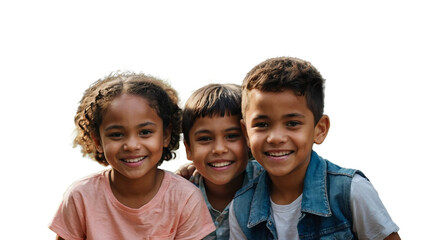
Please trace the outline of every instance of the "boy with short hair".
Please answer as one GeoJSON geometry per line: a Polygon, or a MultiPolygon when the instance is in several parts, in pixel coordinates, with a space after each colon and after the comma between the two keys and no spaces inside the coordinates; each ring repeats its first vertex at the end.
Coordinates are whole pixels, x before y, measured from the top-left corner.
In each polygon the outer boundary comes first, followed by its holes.
{"type": "Polygon", "coordinates": [[[238,189],[257,176],[264,170],[256,161],[249,161],[249,151],[240,125],[241,115],[241,87],[234,84],[209,84],[195,91],[187,101],[183,110],[182,128],[187,157],[195,166],[199,174],[191,180],[202,192],[217,230],[209,235],[204,239],[229,239],[229,225],[228,221],[229,205],[238,189]]]}
{"type": "Polygon", "coordinates": [[[269,59],[255,66],[246,76],[243,83],[242,109],[243,115],[242,126],[253,155],[266,171],[238,192],[230,208],[230,217],[231,239],[375,239],[399,239],[398,226],[393,222],[372,185],[362,172],[356,170],[342,168],[320,157],[311,149],[314,143],[321,144],[327,136],[330,124],[329,116],[323,114],[324,102],[323,85],[325,81],[317,70],[308,62],[296,58],[282,57],[269,59]]]}

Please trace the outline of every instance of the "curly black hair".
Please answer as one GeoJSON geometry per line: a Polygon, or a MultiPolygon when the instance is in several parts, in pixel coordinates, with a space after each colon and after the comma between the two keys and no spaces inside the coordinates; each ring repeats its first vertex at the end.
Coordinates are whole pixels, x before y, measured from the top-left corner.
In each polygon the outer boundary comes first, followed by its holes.
{"type": "Polygon", "coordinates": [[[163,81],[154,77],[143,74],[114,72],[108,76],[93,83],[84,93],[74,119],[77,131],[77,135],[74,140],[74,147],[78,145],[82,147],[83,156],[87,155],[101,164],[105,166],[109,165],[103,153],[97,151],[95,142],[93,137],[99,138],[99,128],[102,123],[103,118],[103,114],[113,99],[120,95],[127,93],[137,95],[147,99],[151,107],[156,110],[158,116],[162,119],[164,130],[171,125],[171,139],[168,147],[164,147],[162,157],[157,165],[160,165],[164,160],[167,161],[176,157],[175,151],[179,148],[180,135],[181,131],[182,111],[178,105],[179,100],[177,93],[170,85],[163,81]]]}

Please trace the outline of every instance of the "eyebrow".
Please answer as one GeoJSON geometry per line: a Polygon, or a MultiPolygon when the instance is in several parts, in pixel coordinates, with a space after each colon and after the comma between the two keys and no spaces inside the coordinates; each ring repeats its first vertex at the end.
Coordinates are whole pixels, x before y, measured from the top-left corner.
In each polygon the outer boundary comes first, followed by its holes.
{"type": "Polygon", "coordinates": [[[292,113],[284,115],[284,118],[295,118],[293,117],[300,118],[305,118],[305,115],[298,113],[292,113]]]}
{"type": "Polygon", "coordinates": [[[202,129],[200,130],[199,130],[195,132],[194,131],[194,135],[203,134],[210,133],[210,131],[208,130],[202,129]]]}
{"type": "MultiPolygon", "coordinates": [[[[124,127],[120,125],[112,125],[107,127],[103,130],[107,131],[116,129],[119,130],[125,129],[124,128],[124,127]]],[[[137,128],[140,128],[148,126],[155,126],[156,124],[152,122],[144,122],[146,123],[142,123],[138,125],[137,124],[137,128]]]]}
{"type": "Polygon", "coordinates": [[[234,131],[241,131],[241,127],[240,127],[234,126],[236,127],[232,127],[225,129],[225,132],[234,131]]]}
{"type": "MultiPolygon", "coordinates": [[[[203,134],[207,134],[211,132],[210,130],[202,129],[200,130],[199,130],[195,132],[194,131],[194,135],[203,134]]],[[[234,131],[241,131],[241,128],[236,126],[234,127],[232,127],[225,129],[225,132],[234,131]]]]}
{"type": "MultiPolygon", "coordinates": [[[[298,113],[288,113],[290,114],[286,114],[281,117],[283,118],[305,118],[305,115],[298,113]]],[[[268,119],[270,118],[266,115],[258,115],[252,120],[259,120],[268,119]]]]}

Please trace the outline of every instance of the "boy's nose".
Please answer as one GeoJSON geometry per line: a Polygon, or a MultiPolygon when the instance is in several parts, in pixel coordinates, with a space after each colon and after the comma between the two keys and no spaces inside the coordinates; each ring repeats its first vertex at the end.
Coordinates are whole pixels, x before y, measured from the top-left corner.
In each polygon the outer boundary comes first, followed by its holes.
{"type": "Polygon", "coordinates": [[[279,144],[284,143],[286,142],[288,137],[287,136],[284,131],[271,131],[269,135],[268,134],[267,142],[273,144],[279,144]]]}
{"type": "Polygon", "coordinates": [[[213,148],[212,151],[213,154],[220,154],[224,153],[228,151],[225,143],[223,140],[217,140],[217,142],[216,140],[213,148]]]}

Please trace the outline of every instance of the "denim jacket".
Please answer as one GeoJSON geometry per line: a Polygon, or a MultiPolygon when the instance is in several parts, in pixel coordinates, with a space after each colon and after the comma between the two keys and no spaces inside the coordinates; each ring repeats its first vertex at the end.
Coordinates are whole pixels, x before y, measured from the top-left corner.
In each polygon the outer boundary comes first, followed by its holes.
{"type": "MultiPolygon", "coordinates": [[[[365,177],[362,172],[355,170],[342,168],[322,158],[312,151],[310,162],[305,175],[301,209],[302,213],[298,223],[298,233],[300,239],[357,239],[352,230],[352,215],[350,205],[350,192],[352,179],[355,173],[365,177]]],[[[269,177],[266,171],[257,178],[237,192],[233,205],[237,222],[248,239],[278,239],[273,218],[271,211],[269,191],[270,181],[269,177]]]]}

